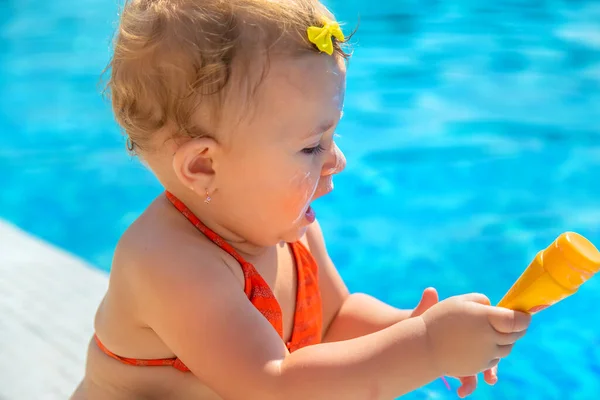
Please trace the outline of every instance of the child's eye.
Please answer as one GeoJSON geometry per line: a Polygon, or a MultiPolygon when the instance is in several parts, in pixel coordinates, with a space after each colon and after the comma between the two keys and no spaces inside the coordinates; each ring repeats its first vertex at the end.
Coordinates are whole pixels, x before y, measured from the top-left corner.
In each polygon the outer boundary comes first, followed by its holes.
{"type": "Polygon", "coordinates": [[[325,150],[320,143],[319,145],[312,147],[302,149],[302,151],[303,153],[311,155],[318,154],[325,150]]]}

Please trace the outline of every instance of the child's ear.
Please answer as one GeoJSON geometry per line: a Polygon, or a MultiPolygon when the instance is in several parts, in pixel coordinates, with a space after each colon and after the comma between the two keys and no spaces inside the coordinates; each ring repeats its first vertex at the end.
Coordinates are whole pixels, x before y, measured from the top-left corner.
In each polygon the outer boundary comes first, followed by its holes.
{"type": "Polygon", "coordinates": [[[214,161],[214,157],[220,146],[214,139],[206,137],[200,138],[193,138],[180,145],[175,152],[172,163],[175,174],[181,183],[186,187],[199,193],[210,191],[215,176],[214,161]]]}

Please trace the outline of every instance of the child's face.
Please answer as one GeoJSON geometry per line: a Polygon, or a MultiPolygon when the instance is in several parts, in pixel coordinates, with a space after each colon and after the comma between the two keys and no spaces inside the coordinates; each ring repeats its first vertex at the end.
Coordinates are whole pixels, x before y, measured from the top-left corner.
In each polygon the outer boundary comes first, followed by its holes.
{"type": "Polygon", "coordinates": [[[321,54],[286,60],[275,59],[271,61],[269,72],[256,93],[250,100],[249,115],[231,129],[233,137],[231,147],[224,155],[216,170],[216,192],[209,207],[218,207],[221,220],[225,219],[226,227],[246,239],[256,244],[266,245],[284,241],[294,241],[304,234],[306,228],[315,218],[310,204],[313,200],[328,193],[333,189],[332,176],[345,168],[345,158],[334,142],[334,131],[341,117],[344,99],[346,71],[343,60],[321,54]]]}

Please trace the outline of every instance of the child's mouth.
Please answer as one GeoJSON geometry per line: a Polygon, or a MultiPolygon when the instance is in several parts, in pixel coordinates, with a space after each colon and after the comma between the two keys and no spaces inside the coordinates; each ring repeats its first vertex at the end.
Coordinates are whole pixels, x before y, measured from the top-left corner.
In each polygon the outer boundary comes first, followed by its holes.
{"type": "Polygon", "coordinates": [[[315,222],[316,216],[314,209],[313,210],[312,206],[309,206],[305,213],[305,217],[309,223],[315,222]]]}

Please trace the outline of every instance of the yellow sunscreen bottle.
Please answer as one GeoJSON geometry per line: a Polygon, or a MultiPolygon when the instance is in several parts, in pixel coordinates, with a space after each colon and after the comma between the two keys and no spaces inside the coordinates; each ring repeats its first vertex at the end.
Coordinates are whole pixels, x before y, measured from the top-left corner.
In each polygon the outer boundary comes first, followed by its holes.
{"type": "Polygon", "coordinates": [[[596,247],[584,237],[576,233],[567,232],[560,235],[550,246],[539,252],[531,263],[498,304],[501,307],[533,314],[542,310],[554,304],[575,293],[580,286],[600,270],[600,253],[596,247]]]}

